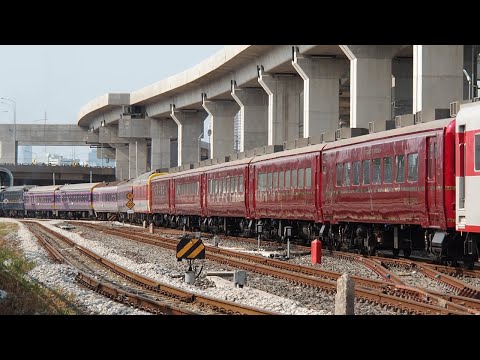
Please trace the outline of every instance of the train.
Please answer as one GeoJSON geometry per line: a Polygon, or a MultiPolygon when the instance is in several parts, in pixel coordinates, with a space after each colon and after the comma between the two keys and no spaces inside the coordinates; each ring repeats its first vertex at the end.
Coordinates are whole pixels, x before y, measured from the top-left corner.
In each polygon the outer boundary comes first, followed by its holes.
{"type": "Polygon", "coordinates": [[[261,228],[261,237],[281,241],[290,240],[307,244],[318,237],[329,248],[354,250],[370,255],[382,249],[390,249],[396,257],[402,252],[408,258],[413,250],[424,251],[440,262],[455,265],[460,261],[470,269],[479,258],[480,214],[475,202],[480,196],[480,103],[463,104],[456,118],[443,119],[356,137],[267,154],[171,173],[152,171],[130,180],[110,183],[73,184],[60,186],[16,186],[0,191],[1,210],[4,216],[20,216],[74,219],[84,218],[152,223],[158,225],[242,236],[253,236],[261,228]]]}

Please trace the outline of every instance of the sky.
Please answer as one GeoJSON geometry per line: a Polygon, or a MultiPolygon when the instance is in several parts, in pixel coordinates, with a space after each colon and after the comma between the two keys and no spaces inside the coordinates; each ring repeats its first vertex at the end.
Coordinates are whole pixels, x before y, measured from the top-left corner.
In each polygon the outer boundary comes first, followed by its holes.
{"type": "MultiPolygon", "coordinates": [[[[201,62],[222,48],[223,45],[67,45],[0,45],[0,97],[10,98],[16,102],[16,114],[17,124],[26,123],[43,124],[46,112],[46,124],[76,124],[79,111],[88,102],[106,93],[129,93],[183,71],[201,62]]],[[[10,105],[0,103],[0,124],[13,123],[13,111],[10,105]]],[[[75,155],[88,153],[89,148],[82,149],[75,146],[75,155]]],[[[47,147],[48,152],[58,152],[59,147],[47,147]]],[[[34,147],[33,151],[43,151],[44,147],[34,147]]],[[[72,149],[66,150],[66,154],[72,153],[72,149]]]]}

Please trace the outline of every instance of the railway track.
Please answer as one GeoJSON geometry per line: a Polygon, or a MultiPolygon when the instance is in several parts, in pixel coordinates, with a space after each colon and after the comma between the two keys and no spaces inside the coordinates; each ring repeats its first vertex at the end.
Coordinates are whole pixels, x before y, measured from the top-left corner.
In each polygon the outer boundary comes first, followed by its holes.
{"type": "Polygon", "coordinates": [[[209,313],[256,315],[273,315],[278,314],[272,312],[201,295],[147,278],[122,267],[115,263],[74,242],[66,237],[36,222],[22,221],[35,236],[46,250],[56,261],[68,263],[76,268],[83,268],[75,278],[83,285],[115,300],[157,314],[203,314],[207,309],[209,313]],[[98,270],[93,269],[91,262],[111,273],[132,283],[137,289],[130,291],[123,286],[116,285],[114,281],[100,281],[86,272],[98,274],[98,270]],[[90,264],[87,265],[75,259],[74,250],[90,260],[90,264]],[[158,301],[159,296],[163,301],[158,301]],[[185,305],[191,309],[185,309],[185,305]],[[191,310],[196,307],[196,311],[191,310]],[[65,243],[69,246],[64,247],[65,243]]]}
{"type": "Polygon", "coordinates": [[[341,252],[334,252],[334,256],[352,260],[361,263],[382,277],[386,281],[396,284],[396,287],[403,289],[408,292],[413,291],[419,292],[429,297],[436,298],[436,303],[441,304],[444,300],[467,308],[472,313],[476,313],[480,312],[480,300],[478,300],[478,290],[457,279],[439,272],[422,263],[401,259],[386,259],[379,257],[366,257],[361,255],[341,252]],[[392,265],[397,265],[414,268],[418,270],[424,275],[435,281],[442,283],[457,293],[456,295],[448,294],[432,290],[425,290],[418,287],[407,286],[395,273],[391,271],[386,263],[392,265]]]}
{"type": "MultiPolygon", "coordinates": [[[[436,270],[455,277],[467,277],[480,278],[480,269],[469,270],[459,267],[445,266],[447,265],[432,264],[431,260],[419,258],[415,260],[399,259],[398,260],[412,261],[422,263],[426,266],[430,266],[436,270]]],[[[221,235],[221,240],[230,240],[257,245],[257,239],[242,237],[227,236],[221,235]]],[[[178,229],[164,228],[156,228],[156,233],[160,235],[164,234],[171,235],[182,235],[183,231],[178,229]]],[[[274,241],[262,240],[261,243],[263,246],[280,247],[285,247],[286,245],[274,241]]],[[[292,244],[292,249],[306,252],[310,252],[310,247],[296,244],[292,244]]],[[[137,231],[148,233],[148,230],[140,226],[129,226],[137,231]]],[[[367,257],[373,259],[380,261],[386,259],[391,259],[390,257],[374,256],[367,257]]],[[[214,235],[210,233],[201,233],[203,238],[212,238],[214,235]]],[[[352,254],[351,252],[333,251],[332,254],[352,254]]]]}
{"type": "MultiPolygon", "coordinates": [[[[423,290],[393,283],[352,276],[356,285],[355,289],[357,298],[413,313],[426,314],[463,314],[476,312],[464,306],[428,293],[423,290]]],[[[233,251],[210,246],[206,246],[206,258],[215,261],[232,266],[254,272],[288,280],[293,283],[320,288],[325,291],[332,293],[336,292],[336,280],[341,274],[315,268],[293,264],[286,262],[233,251]]],[[[104,226],[82,222],[82,225],[119,237],[163,247],[174,251],[179,240],[162,237],[157,234],[138,233],[137,229],[126,227],[121,229],[111,229],[104,226]]]]}
{"type": "MultiPolygon", "coordinates": [[[[331,256],[357,261],[377,274],[386,281],[399,285],[399,288],[404,288],[405,284],[395,273],[389,270],[386,264],[391,263],[416,268],[425,276],[434,281],[446,285],[447,288],[456,293],[456,295],[446,294],[433,290],[424,291],[416,286],[410,289],[418,288],[419,293],[427,293],[434,297],[440,298],[437,302],[442,303],[441,299],[463,305],[476,311],[480,311],[480,302],[469,300],[467,298],[480,299],[479,288],[475,285],[480,284],[480,270],[469,270],[458,267],[453,267],[429,263],[425,260],[419,259],[415,260],[392,258],[376,256],[365,256],[349,252],[337,251],[332,251],[331,256]],[[472,281],[473,285],[467,283],[469,278],[478,279],[478,281],[472,281]]],[[[244,242],[256,245],[258,240],[241,237],[222,236],[222,239],[244,242]]],[[[182,231],[175,229],[166,229],[162,228],[160,232],[173,235],[178,234],[182,234],[182,231]]],[[[277,247],[285,245],[276,242],[268,241],[262,241],[262,245],[277,247]]],[[[311,248],[300,245],[292,245],[292,248],[300,251],[309,252],[311,248]]],[[[211,234],[205,233],[205,236],[212,237],[211,234]]],[[[146,229],[140,228],[143,232],[146,229]]]]}

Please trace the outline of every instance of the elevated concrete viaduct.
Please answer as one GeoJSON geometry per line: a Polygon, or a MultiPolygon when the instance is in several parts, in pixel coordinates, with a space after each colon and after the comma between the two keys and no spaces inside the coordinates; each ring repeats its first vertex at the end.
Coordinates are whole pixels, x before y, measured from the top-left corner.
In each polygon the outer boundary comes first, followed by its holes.
{"type": "MultiPolygon", "coordinates": [[[[241,152],[268,145],[285,145],[297,139],[307,139],[303,143],[334,140],[338,138],[386,128],[396,116],[412,113],[422,121],[434,120],[437,109],[448,109],[450,102],[465,99],[463,70],[466,64],[465,53],[469,50],[461,45],[238,45],[226,47],[193,68],[128,94],[106,94],[93,100],[82,108],[78,116],[78,125],[88,130],[88,142],[109,144],[115,149],[117,162],[116,177],[121,178],[134,177],[147,169],[166,168],[198,162],[201,136],[205,119],[210,119],[209,158],[223,158],[234,152],[234,144],[238,143],[241,152]],[[372,123],[381,124],[374,129],[372,123]]],[[[476,55],[467,67],[478,62],[476,55]]],[[[477,47],[470,46],[472,54],[477,47]]]]}

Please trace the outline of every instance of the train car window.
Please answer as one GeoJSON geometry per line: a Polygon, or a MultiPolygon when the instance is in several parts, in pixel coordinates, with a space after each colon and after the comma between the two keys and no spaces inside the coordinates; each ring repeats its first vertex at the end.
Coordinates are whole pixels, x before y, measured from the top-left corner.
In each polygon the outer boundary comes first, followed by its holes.
{"type": "Polygon", "coordinates": [[[480,171],[480,134],[475,134],[475,171],[480,171]]]}
{"type": "Polygon", "coordinates": [[[381,182],[381,159],[379,158],[375,158],[377,159],[373,159],[373,178],[372,183],[375,184],[380,184],[381,182]]]}
{"type": "Polygon", "coordinates": [[[224,195],[227,191],[227,186],[226,188],[227,182],[226,178],[223,178],[223,184],[222,191],[224,195]]]}
{"type": "Polygon", "coordinates": [[[285,177],[285,173],[286,172],[282,171],[280,172],[279,173],[279,189],[284,189],[285,186],[284,181],[285,177]]]}
{"type": "Polygon", "coordinates": [[[396,182],[399,183],[404,182],[405,178],[405,172],[404,155],[397,155],[396,158],[396,182]]]}
{"type": "Polygon", "coordinates": [[[418,180],[418,154],[416,153],[411,153],[413,154],[408,154],[408,181],[410,182],[414,182],[418,180]]]}
{"type": "Polygon", "coordinates": [[[360,183],[360,161],[354,161],[353,164],[353,177],[352,181],[353,185],[359,185],[360,183]]]}
{"type": "Polygon", "coordinates": [[[311,181],[312,183],[311,174],[311,168],[306,168],[305,175],[305,187],[306,189],[310,189],[311,187],[311,181]]]}
{"type": "Polygon", "coordinates": [[[208,184],[208,191],[210,195],[212,192],[212,187],[213,187],[212,183],[212,179],[209,179],[208,182],[209,186],[208,184]]]}
{"type": "Polygon", "coordinates": [[[338,187],[342,186],[342,181],[343,167],[343,163],[337,163],[336,179],[336,183],[338,187]]]}
{"type": "Polygon", "coordinates": [[[384,160],[384,183],[392,183],[392,162],[392,157],[385,157],[384,160]]]}
{"type": "Polygon", "coordinates": [[[272,174],[270,171],[268,174],[267,187],[267,189],[270,190],[272,189],[272,174]]]}
{"type": "Polygon", "coordinates": [[[243,193],[243,184],[244,180],[243,179],[243,175],[240,175],[239,180],[239,192],[242,193],[243,193]]]}
{"type": "Polygon", "coordinates": [[[366,185],[370,184],[370,160],[365,160],[362,162],[363,172],[363,184],[366,185]]]}
{"type": "Polygon", "coordinates": [[[278,172],[274,172],[273,175],[273,189],[278,189],[278,172]]]}
{"type": "Polygon", "coordinates": [[[292,172],[292,176],[291,174],[292,180],[291,178],[292,182],[292,187],[293,189],[297,188],[297,169],[293,169],[292,172]]]}
{"type": "Polygon", "coordinates": [[[286,170],[288,171],[285,171],[285,189],[290,189],[290,170],[286,170]]]}
{"type": "Polygon", "coordinates": [[[301,189],[299,188],[303,189],[304,187],[304,169],[302,168],[303,169],[298,169],[298,188],[301,189]]]}
{"type": "Polygon", "coordinates": [[[344,180],[343,185],[346,186],[350,186],[351,180],[350,182],[351,176],[351,164],[350,162],[346,162],[345,164],[344,162],[344,180]]]}

